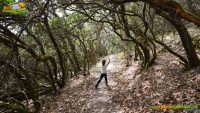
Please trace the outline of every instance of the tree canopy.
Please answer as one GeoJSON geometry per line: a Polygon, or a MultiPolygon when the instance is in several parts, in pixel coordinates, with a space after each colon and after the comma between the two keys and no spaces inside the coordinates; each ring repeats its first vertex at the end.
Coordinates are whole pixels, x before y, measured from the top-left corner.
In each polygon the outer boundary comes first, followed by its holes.
{"type": "Polygon", "coordinates": [[[41,103],[39,102],[41,95],[45,95],[51,93],[55,94],[68,83],[69,79],[81,75],[88,76],[92,67],[98,62],[101,57],[111,54],[122,52],[129,54],[134,54],[135,60],[140,60],[141,64],[141,69],[145,70],[154,65],[156,58],[157,60],[158,45],[164,47],[166,51],[177,57],[186,69],[192,69],[200,66],[200,61],[196,51],[200,47],[194,44],[191,34],[189,34],[188,29],[190,27],[199,29],[200,23],[199,2],[195,0],[107,0],[26,0],[20,1],[26,3],[25,8],[19,9],[17,11],[9,12],[2,11],[3,7],[19,1],[7,0],[0,0],[1,9],[0,16],[0,78],[1,82],[0,99],[0,110],[11,112],[38,112],[41,103]],[[181,45],[184,49],[184,53],[179,53],[168,46],[164,41],[163,36],[168,33],[178,33],[180,39],[181,45]],[[27,104],[24,100],[32,99],[34,106],[34,111],[30,111],[27,104]],[[25,11],[26,14],[19,14],[25,11]]]}

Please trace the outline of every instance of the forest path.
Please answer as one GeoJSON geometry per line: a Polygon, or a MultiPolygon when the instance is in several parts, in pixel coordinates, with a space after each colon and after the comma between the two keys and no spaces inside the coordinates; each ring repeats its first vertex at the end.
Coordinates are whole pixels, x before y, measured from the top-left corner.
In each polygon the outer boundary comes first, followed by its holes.
{"type": "Polygon", "coordinates": [[[122,91],[131,89],[131,85],[134,85],[134,77],[136,72],[138,68],[138,63],[134,62],[131,66],[127,67],[126,68],[125,59],[121,58],[120,59],[118,55],[110,55],[105,58],[110,58],[111,60],[110,64],[109,64],[107,69],[108,71],[107,78],[108,76],[108,83],[110,87],[111,88],[107,88],[105,84],[105,79],[102,79],[102,80],[97,90],[94,87],[100,75],[100,70],[101,62],[98,63],[91,71],[91,75],[85,78],[72,79],[68,87],[65,88],[61,90],[61,94],[57,96],[53,96],[48,98],[45,102],[41,112],[44,113],[113,113],[111,112],[118,113],[123,113],[123,109],[121,108],[120,104],[116,102],[117,101],[112,98],[122,91]]]}
{"type": "MultiPolygon", "coordinates": [[[[112,100],[113,95],[115,95],[115,90],[117,87],[117,82],[115,78],[116,78],[121,75],[118,74],[118,75],[114,73],[120,72],[122,70],[121,63],[119,59],[116,55],[112,55],[108,57],[111,59],[110,65],[109,63],[107,70],[108,72],[108,83],[110,88],[107,88],[106,84],[105,86],[105,79],[102,79],[101,83],[100,83],[98,88],[95,92],[92,88],[90,91],[91,91],[91,97],[90,97],[87,105],[89,109],[88,108],[88,112],[93,113],[102,113],[111,112],[112,109],[113,111],[112,100]]],[[[93,82],[94,86],[99,78],[100,74],[98,72],[95,76],[96,80],[96,81],[93,82]]],[[[99,69],[101,68],[96,68],[99,69]]]]}

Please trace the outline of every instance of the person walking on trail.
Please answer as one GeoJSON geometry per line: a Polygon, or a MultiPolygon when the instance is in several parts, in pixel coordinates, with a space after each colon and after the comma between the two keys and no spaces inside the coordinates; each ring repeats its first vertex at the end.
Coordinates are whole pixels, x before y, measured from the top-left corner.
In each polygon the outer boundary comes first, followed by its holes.
{"type": "Polygon", "coordinates": [[[108,57],[109,60],[106,65],[106,60],[105,59],[103,60],[102,61],[101,74],[99,79],[96,85],[95,84],[95,89],[97,89],[99,84],[103,78],[105,78],[105,82],[107,87],[110,87],[108,86],[107,77],[107,66],[109,65],[110,61],[110,60],[108,57]]]}

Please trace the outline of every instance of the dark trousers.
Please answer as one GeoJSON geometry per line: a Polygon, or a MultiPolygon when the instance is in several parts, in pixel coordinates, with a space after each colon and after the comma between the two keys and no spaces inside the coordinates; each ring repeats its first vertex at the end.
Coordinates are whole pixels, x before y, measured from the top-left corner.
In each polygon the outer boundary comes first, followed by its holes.
{"type": "Polygon", "coordinates": [[[100,78],[95,86],[97,88],[102,79],[105,78],[105,82],[107,87],[108,85],[107,78],[107,74],[101,74],[100,78]]]}

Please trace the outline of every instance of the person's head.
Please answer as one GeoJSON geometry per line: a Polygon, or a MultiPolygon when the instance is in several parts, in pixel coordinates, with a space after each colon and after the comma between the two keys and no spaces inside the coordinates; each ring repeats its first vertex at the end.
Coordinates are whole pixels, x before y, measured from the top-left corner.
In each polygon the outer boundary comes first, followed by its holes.
{"type": "Polygon", "coordinates": [[[104,58],[102,61],[102,65],[104,66],[106,62],[106,60],[104,58]]]}

